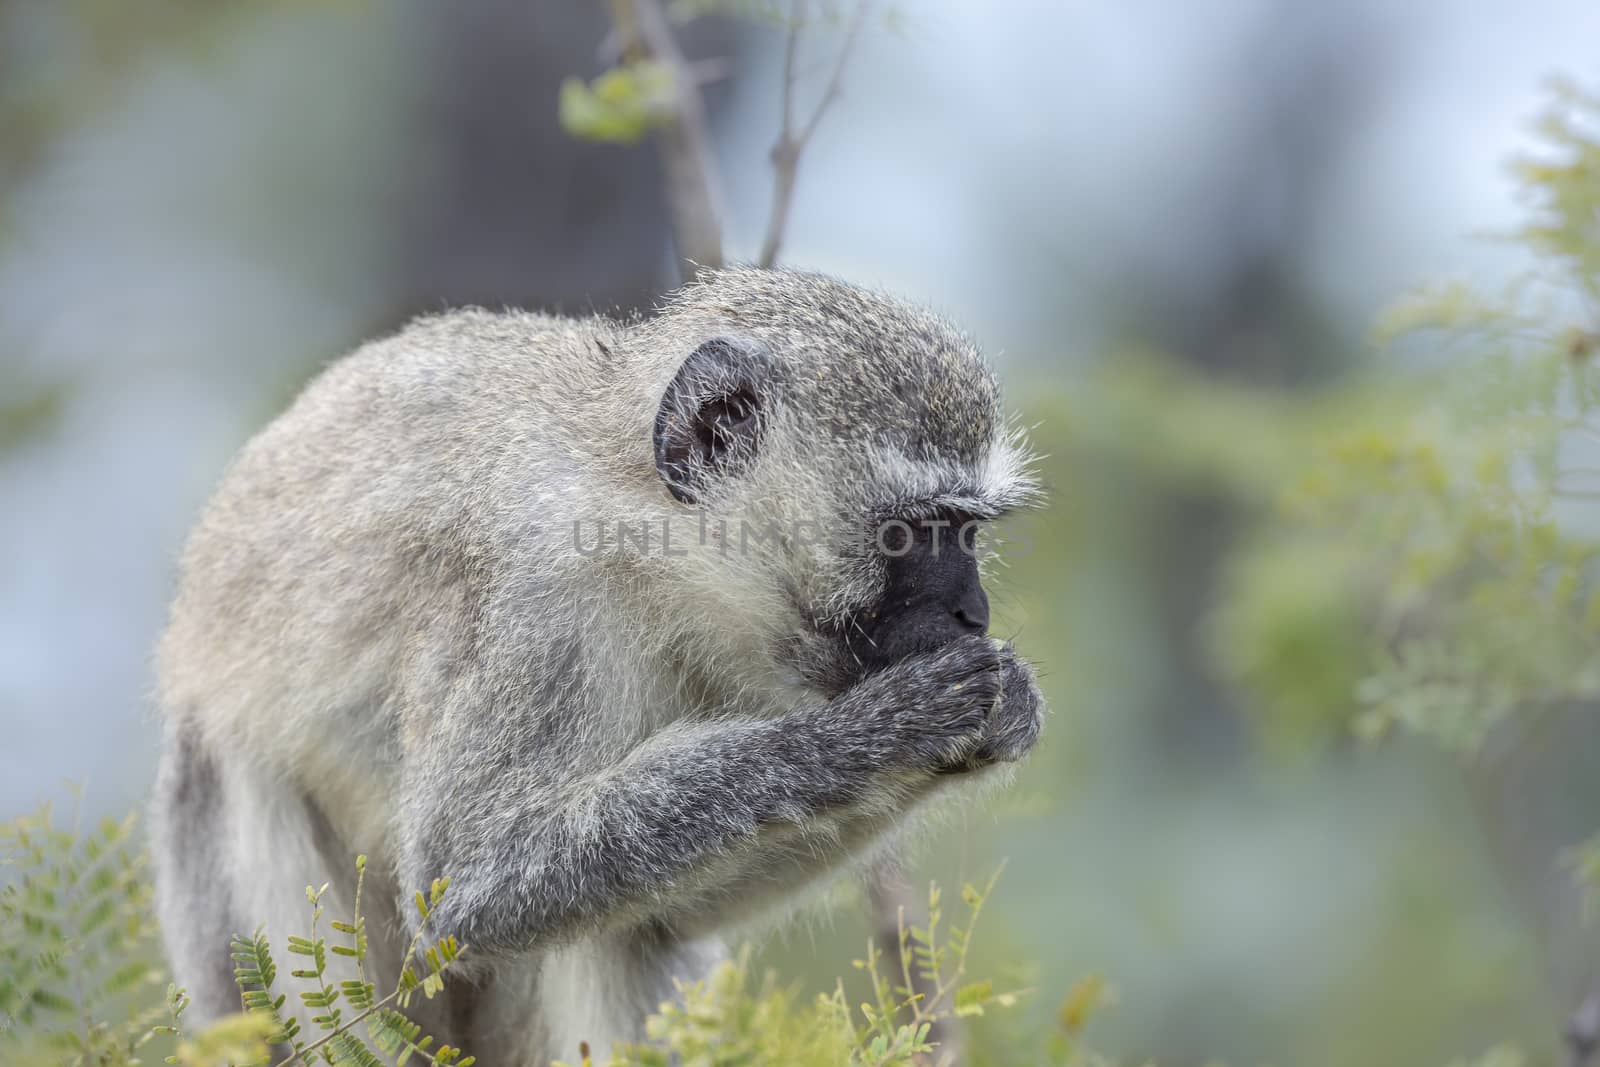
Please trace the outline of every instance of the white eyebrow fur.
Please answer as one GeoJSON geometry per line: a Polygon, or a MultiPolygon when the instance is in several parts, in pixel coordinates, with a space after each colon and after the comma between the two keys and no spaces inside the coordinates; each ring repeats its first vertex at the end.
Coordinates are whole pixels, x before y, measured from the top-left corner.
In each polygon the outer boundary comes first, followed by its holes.
{"type": "Polygon", "coordinates": [[[897,449],[887,448],[877,451],[872,461],[872,474],[883,483],[896,486],[897,494],[908,500],[917,500],[931,507],[965,511],[983,517],[993,517],[1005,512],[1036,504],[1043,491],[1033,470],[1038,458],[1025,447],[1020,431],[1008,428],[1000,432],[977,465],[967,465],[945,460],[914,458],[897,449]]]}

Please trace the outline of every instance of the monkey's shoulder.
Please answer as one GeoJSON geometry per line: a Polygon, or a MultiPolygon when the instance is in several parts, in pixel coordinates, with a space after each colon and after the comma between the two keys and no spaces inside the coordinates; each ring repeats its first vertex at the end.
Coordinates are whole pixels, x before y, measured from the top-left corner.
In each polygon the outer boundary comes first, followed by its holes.
{"type": "Polygon", "coordinates": [[[411,456],[435,448],[466,448],[473,442],[491,452],[496,442],[517,436],[547,437],[575,394],[604,395],[616,372],[610,365],[620,327],[605,319],[572,319],[534,313],[466,308],[416,319],[392,335],[371,341],[326,367],[266,429],[252,451],[271,443],[291,451],[328,447],[337,438],[338,452],[347,456],[368,446],[382,453],[404,444],[411,456]]]}
{"type": "Polygon", "coordinates": [[[622,325],[600,317],[571,318],[529,311],[496,311],[467,307],[415,319],[392,336],[368,343],[333,368],[397,392],[447,396],[453,393],[512,395],[522,399],[560,390],[574,376],[592,377],[614,362],[622,325]]]}

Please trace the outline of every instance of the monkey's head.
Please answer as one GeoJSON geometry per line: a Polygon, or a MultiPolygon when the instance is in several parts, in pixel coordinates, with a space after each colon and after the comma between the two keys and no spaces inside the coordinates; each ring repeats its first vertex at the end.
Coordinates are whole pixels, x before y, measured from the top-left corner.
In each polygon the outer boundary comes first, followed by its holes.
{"type": "Polygon", "coordinates": [[[705,521],[711,544],[696,554],[698,580],[710,588],[757,591],[736,604],[708,595],[706,604],[720,614],[708,623],[755,637],[801,683],[836,693],[864,673],[989,627],[989,606],[981,575],[984,524],[1032,500],[1037,492],[1024,443],[1003,412],[996,380],[969,339],[934,315],[827,277],[797,272],[735,269],[715,272],[681,291],[646,327],[652,352],[664,353],[652,435],[655,469],[672,505],[705,521]]]}

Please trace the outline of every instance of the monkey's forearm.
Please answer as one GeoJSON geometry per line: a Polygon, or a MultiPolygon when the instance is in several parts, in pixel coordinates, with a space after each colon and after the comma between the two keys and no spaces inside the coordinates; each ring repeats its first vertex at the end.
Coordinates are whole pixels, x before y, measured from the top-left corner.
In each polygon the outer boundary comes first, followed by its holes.
{"type": "Polygon", "coordinates": [[[440,919],[445,931],[484,952],[512,951],[568,937],[618,921],[671,920],[675,912],[713,902],[722,886],[761,862],[764,830],[815,827],[820,814],[886,807],[906,790],[967,758],[980,743],[1002,684],[995,653],[986,643],[971,643],[885,670],[825,705],[802,708],[774,719],[745,719],[674,727],[653,737],[618,765],[572,784],[555,796],[528,796],[520,817],[496,820],[495,827],[455,827],[457,837],[475,842],[471,849],[450,848],[451,902],[440,919]]]}
{"type": "Polygon", "coordinates": [[[667,918],[677,902],[715,891],[695,876],[721,860],[737,865],[740,851],[755,848],[764,828],[804,823],[819,812],[863,800],[883,772],[880,756],[858,741],[826,736],[820,725],[825,716],[813,711],[770,721],[742,721],[659,735],[617,767],[568,789],[555,805],[535,797],[523,818],[510,822],[491,850],[475,850],[465,870],[451,870],[453,905],[441,919],[462,941],[485,951],[514,951],[600,926],[621,913],[641,918],[659,910],[667,918]]]}

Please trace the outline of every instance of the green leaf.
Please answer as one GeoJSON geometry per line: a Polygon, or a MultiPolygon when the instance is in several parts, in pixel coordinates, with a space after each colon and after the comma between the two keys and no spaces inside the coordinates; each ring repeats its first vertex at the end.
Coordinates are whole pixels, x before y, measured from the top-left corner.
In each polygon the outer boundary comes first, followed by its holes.
{"type": "Polygon", "coordinates": [[[982,1015],[985,1007],[993,998],[993,983],[988,980],[966,984],[957,990],[953,1000],[953,1007],[956,1015],[962,1017],[982,1015]]]}
{"type": "Polygon", "coordinates": [[[561,85],[559,97],[559,116],[563,129],[572,136],[589,141],[616,143],[635,143],[659,126],[672,120],[676,114],[677,100],[672,71],[664,64],[646,59],[609,70],[587,85],[579,78],[567,78],[561,85]]]}

